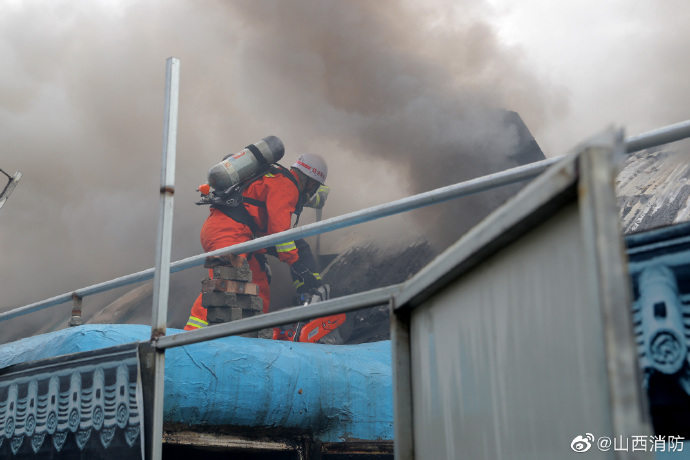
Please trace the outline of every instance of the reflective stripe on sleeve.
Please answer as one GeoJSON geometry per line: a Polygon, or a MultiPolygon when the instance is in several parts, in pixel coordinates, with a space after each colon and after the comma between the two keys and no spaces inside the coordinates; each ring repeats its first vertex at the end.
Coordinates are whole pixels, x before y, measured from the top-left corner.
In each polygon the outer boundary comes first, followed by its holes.
{"type": "Polygon", "coordinates": [[[289,252],[297,249],[297,247],[294,241],[290,241],[292,242],[288,242],[276,245],[276,248],[277,252],[289,252]]]}
{"type": "Polygon", "coordinates": [[[191,317],[188,319],[187,326],[188,326],[199,329],[208,326],[208,322],[193,316],[189,316],[191,317]]]}

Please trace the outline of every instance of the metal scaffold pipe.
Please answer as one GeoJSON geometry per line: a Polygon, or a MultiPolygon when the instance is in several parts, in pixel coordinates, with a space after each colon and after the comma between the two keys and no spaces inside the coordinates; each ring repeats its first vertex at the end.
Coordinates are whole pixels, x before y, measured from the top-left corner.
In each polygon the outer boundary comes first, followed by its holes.
{"type": "Polygon", "coordinates": [[[174,194],[176,149],[178,108],[179,104],[180,60],[172,57],[167,60],[163,144],[161,164],[161,174],[159,220],[157,235],[156,256],[156,263],[154,279],[152,329],[152,338],[164,335],[167,321],[167,308],[169,292],[170,264],[172,237],[172,229],[174,194]]]}
{"type": "Polygon", "coordinates": [[[690,137],[690,120],[670,125],[635,136],[629,137],[625,141],[627,153],[632,153],[653,147],[681,140],[690,137]]]}
{"type": "MultiPolygon", "coordinates": [[[[153,342],[166,334],[169,289],[174,193],[178,108],[179,104],[180,60],[171,56],[167,61],[162,158],[161,159],[161,176],[159,218],[157,237],[152,313],[151,338],[153,342]]],[[[160,350],[153,355],[151,372],[153,376],[152,389],[152,406],[148,428],[150,432],[147,436],[147,450],[152,460],[160,460],[162,456],[162,443],[163,431],[165,356],[164,351],[160,350]]]]}
{"type": "MultiPolygon", "coordinates": [[[[170,266],[171,273],[202,265],[207,256],[235,253],[242,254],[278,244],[343,228],[469,195],[489,190],[501,186],[532,179],[566,156],[562,155],[543,160],[434,190],[322,221],[236,245],[173,262],[170,266]]],[[[690,120],[627,138],[625,142],[626,151],[630,153],[690,137],[690,120]]],[[[81,297],[96,294],[115,288],[151,279],[155,273],[152,268],[74,291],[81,297]]],[[[6,320],[67,302],[72,300],[73,292],[61,295],[0,314],[0,321],[6,320]]]]}

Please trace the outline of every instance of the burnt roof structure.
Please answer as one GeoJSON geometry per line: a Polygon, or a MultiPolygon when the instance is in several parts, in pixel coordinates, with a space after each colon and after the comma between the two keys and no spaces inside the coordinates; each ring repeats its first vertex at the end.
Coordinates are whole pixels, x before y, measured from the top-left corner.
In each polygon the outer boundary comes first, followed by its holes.
{"type": "Polygon", "coordinates": [[[680,147],[664,146],[635,153],[626,160],[623,167],[616,180],[616,190],[624,234],[631,234],[686,221],[690,219],[690,162],[690,149],[680,147]]]}

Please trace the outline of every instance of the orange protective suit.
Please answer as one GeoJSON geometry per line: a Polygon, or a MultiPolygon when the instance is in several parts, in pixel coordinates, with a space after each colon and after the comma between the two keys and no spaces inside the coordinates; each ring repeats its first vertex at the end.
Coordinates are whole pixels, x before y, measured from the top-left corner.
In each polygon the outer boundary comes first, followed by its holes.
{"type": "MultiPolygon", "coordinates": [[[[250,184],[244,192],[244,205],[259,231],[255,235],[247,225],[238,222],[224,214],[220,209],[211,208],[209,216],[202,226],[200,238],[204,251],[208,252],[251,240],[254,236],[259,237],[281,232],[291,228],[292,215],[295,211],[299,200],[299,192],[293,181],[281,174],[267,173],[260,179],[250,184]]],[[[259,295],[263,301],[263,313],[268,312],[270,301],[270,290],[267,275],[255,257],[249,256],[249,265],[252,272],[252,282],[259,286],[259,295]]],[[[190,317],[184,330],[193,330],[207,326],[207,310],[202,305],[201,293],[193,304],[190,317]]],[[[294,242],[288,242],[276,246],[278,256],[281,261],[291,265],[299,259],[297,248],[294,242]]],[[[208,275],[212,277],[212,269],[208,275]]]]}

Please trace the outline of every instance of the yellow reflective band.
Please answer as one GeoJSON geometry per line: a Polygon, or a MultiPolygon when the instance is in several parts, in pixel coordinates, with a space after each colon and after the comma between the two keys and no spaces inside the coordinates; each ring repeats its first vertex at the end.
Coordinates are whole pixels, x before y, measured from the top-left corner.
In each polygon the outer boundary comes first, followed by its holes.
{"type": "Polygon", "coordinates": [[[192,316],[188,319],[187,325],[196,328],[202,328],[206,326],[208,326],[208,322],[192,316]]]}
{"type": "Polygon", "coordinates": [[[277,245],[276,246],[276,250],[279,252],[288,252],[297,249],[296,245],[294,241],[290,242],[288,242],[277,245]]]}
{"type": "Polygon", "coordinates": [[[267,173],[263,176],[268,177],[274,177],[276,176],[271,173],[267,173]]]}
{"type": "MultiPolygon", "coordinates": [[[[304,285],[304,282],[299,279],[297,279],[293,281],[293,285],[296,289],[304,285]]],[[[319,273],[317,272],[313,273],[312,273],[317,280],[321,280],[321,277],[319,273]]]]}
{"type": "Polygon", "coordinates": [[[207,326],[209,323],[202,319],[197,317],[191,316],[190,316],[189,320],[196,321],[205,326],[207,326]]]}

